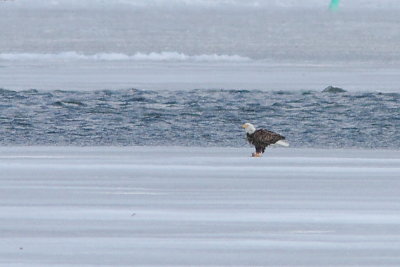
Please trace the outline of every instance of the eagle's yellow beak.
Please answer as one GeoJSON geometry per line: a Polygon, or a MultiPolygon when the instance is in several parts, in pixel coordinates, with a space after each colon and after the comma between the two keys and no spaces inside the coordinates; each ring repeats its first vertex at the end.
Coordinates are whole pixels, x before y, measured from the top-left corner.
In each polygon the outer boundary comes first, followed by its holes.
{"type": "Polygon", "coordinates": [[[244,124],[243,123],[242,128],[246,128],[247,126],[248,125],[244,124]]]}

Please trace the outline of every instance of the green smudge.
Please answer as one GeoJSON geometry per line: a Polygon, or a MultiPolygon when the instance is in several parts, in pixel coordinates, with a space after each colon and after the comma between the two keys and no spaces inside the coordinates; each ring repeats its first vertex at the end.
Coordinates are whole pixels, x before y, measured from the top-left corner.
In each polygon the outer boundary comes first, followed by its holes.
{"type": "Polygon", "coordinates": [[[331,11],[337,11],[339,7],[339,4],[340,0],[331,0],[331,2],[329,8],[331,11]]]}

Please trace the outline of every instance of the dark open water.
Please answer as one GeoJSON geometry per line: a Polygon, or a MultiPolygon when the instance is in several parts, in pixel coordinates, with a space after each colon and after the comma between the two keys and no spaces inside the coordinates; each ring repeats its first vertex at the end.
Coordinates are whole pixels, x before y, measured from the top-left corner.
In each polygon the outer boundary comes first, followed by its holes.
{"type": "Polygon", "coordinates": [[[293,147],[342,147],[365,148],[400,148],[400,93],[325,93],[313,91],[291,92],[232,90],[153,91],[132,89],[128,90],[98,91],[87,92],[77,91],[13,91],[0,89],[0,145],[140,145],[233,146],[237,147],[247,145],[241,125],[246,122],[278,132],[285,136],[293,147]]]}

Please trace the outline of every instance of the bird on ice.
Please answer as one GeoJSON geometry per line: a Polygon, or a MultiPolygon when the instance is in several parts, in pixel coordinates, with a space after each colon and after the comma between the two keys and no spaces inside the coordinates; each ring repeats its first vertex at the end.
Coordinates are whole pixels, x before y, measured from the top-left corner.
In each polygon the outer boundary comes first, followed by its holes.
{"type": "Polygon", "coordinates": [[[266,147],[272,144],[277,144],[283,146],[289,146],[289,143],[285,141],[285,137],[281,135],[271,131],[269,131],[265,129],[260,129],[256,130],[256,128],[250,123],[246,123],[241,126],[245,129],[247,139],[249,143],[255,146],[256,152],[252,153],[252,157],[261,157],[264,152],[266,147]]]}

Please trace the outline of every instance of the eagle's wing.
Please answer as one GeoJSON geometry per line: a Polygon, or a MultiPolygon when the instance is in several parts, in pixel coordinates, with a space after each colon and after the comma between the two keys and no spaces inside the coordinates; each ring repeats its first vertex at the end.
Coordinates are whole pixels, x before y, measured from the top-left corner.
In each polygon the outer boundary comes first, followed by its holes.
{"type": "Polygon", "coordinates": [[[256,143],[261,146],[267,146],[275,143],[281,140],[285,139],[285,137],[279,134],[263,129],[259,129],[254,132],[254,138],[253,136],[255,143],[256,143]]]}

